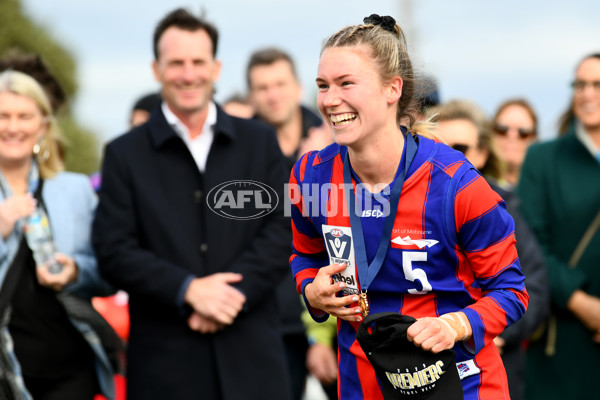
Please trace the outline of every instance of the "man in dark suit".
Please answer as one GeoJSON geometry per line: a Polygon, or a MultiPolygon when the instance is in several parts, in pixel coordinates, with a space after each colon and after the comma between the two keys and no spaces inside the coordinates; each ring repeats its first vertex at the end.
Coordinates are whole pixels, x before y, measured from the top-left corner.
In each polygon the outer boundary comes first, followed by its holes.
{"type": "Polygon", "coordinates": [[[163,103],[153,111],[149,121],[109,143],[105,150],[100,201],[93,230],[93,239],[101,270],[106,279],[129,293],[131,325],[127,368],[128,399],[289,399],[289,384],[273,290],[286,273],[291,237],[283,211],[283,187],[289,176],[273,130],[259,122],[229,117],[212,100],[213,88],[220,71],[220,63],[215,59],[218,39],[217,29],[181,8],[170,13],[159,22],[154,34],[154,75],[162,85],[163,103]]]}

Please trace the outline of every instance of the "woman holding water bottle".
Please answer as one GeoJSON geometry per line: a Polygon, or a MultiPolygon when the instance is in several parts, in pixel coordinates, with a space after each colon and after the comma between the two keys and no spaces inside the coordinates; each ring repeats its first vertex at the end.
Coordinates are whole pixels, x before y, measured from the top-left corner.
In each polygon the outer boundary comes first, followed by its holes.
{"type": "Polygon", "coordinates": [[[0,398],[31,399],[91,399],[100,391],[109,398],[113,398],[112,367],[100,341],[88,307],[91,296],[111,294],[114,290],[99,277],[90,241],[90,227],[97,200],[87,177],[79,174],[64,172],[58,149],[59,134],[49,101],[41,86],[30,76],[16,71],[8,70],[0,74],[0,359],[0,398]]]}

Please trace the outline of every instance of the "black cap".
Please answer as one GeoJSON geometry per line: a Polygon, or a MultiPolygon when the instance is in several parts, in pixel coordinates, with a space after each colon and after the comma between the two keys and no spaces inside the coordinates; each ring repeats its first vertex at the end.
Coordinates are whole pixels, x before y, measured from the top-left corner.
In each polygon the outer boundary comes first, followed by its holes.
{"type": "Polygon", "coordinates": [[[383,312],[370,315],[359,325],[357,332],[357,340],[362,348],[373,367],[380,382],[384,399],[439,400],[460,400],[464,399],[462,386],[455,363],[455,352],[451,350],[445,350],[435,354],[417,347],[407,339],[406,330],[417,320],[412,317],[392,312],[383,312]]]}

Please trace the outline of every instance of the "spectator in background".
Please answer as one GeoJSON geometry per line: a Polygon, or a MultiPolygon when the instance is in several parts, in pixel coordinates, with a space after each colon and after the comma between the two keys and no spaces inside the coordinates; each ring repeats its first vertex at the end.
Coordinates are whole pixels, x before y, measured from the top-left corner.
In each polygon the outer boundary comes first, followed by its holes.
{"type": "MultiPolygon", "coordinates": [[[[316,141],[318,136],[332,137],[329,133],[315,130],[322,126],[322,122],[319,116],[301,104],[302,92],[292,58],[284,51],[274,48],[256,50],[251,56],[246,69],[249,101],[255,111],[255,118],[267,123],[275,128],[279,145],[287,160],[287,170],[290,171],[302,151],[307,151],[308,148],[299,149],[309,141],[316,141]]],[[[303,307],[300,298],[295,290],[292,272],[288,270],[287,278],[278,286],[277,299],[282,319],[283,335],[291,378],[294,399],[301,400],[306,377],[306,355],[308,344],[304,325],[301,318],[303,307]]]]}
{"type": "Polygon", "coordinates": [[[129,123],[131,128],[138,126],[144,123],[149,119],[152,112],[161,102],[161,97],[160,93],[150,93],[141,97],[135,102],[130,114],[130,119],[129,123]]]}
{"type": "Polygon", "coordinates": [[[0,232],[0,268],[2,280],[0,292],[0,308],[2,337],[0,341],[0,398],[15,399],[39,399],[90,400],[100,391],[109,398],[114,397],[113,370],[117,366],[115,353],[107,354],[108,345],[118,352],[118,339],[110,327],[93,309],[89,301],[91,296],[111,294],[115,290],[100,278],[90,239],[91,224],[97,200],[86,176],[64,171],[58,148],[59,129],[48,98],[40,84],[30,76],[17,71],[0,72],[0,232]],[[37,206],[46,211],[57,251],[55,258],[62,267],[62,271],[52,274],[45,265],[36,265],[30,247],[23,234],[28,218],[37,206]]]}
{"type": "Polygon", "coordinates": [[[525,283],[530,299],[527,311],[523,318],[503,331],[494,341],[501,355],[507,374],[511,400],[524,400],[525,343],[539,327],[543,325],[549,313],[549,291],[544,263],[541,251],[534,235],[519,211],[519,203],[515,194],[502,188],[497,184],[503,175],[503,165],[493,144],[491,124],[483,111],[474,103],[458,100],[453,100],[432,109],[439,123],[437,134],[450,146],[464,153],[469,161],[482,173],[490,185],[506,201],[506,209],[513,218],[515,223],[516,246],[522,270],[525,275],[525,283]]]}
{"type": "Polygon", "coordinates": [[[517,191],[522,201],[521,210],[541,244],[548,272],[551,295],[551,316],[543,338],[530,344],[527,361],[527,400],[580,399],[598,398],[598,391],[595,385],[600,357],[600,108],[600,53],[586,56],[577,66],[572,84],[573,92],[568,109],[561,119],[560,138],[531,146],[525,158],[517,191]]]}
{"type": "Polygon", "coordinates": [[[430,114],[428,111],[433,107],[439,106],[440,102],[439,86],[436,79],[429,75],[424,75],[419,81],[419,86],[416,95],[418,102],[418,107],[415,118],[418,120],[426,120],[430,114]]]}
{"type": "MultiPolygon", "coordinates": [[[[285,163],[273,130],[264,124],[227,115],[212,99],[221,64],[216,58],[219,32],[213,25],[183,9],[176,9],[160,20],[154,32],[154,76],[161,85],[162,104],[153,111],[148,122],[115,139],[106,146],[102,173],[103,179],[93,232],[93,240],[101,271],[106,278],[128,293],[131,320],[127,364],[127,400],[174,399],[238,400],[291,399],[274,291],[285,275],[291,237],[281,201],[261,218],[239,220],[217,213],[214,197],[209,198],[212,189],[230,181],[258,182],[273,189],[281,197],[286,179],[285,163]]],[[[239,186],[231,185],[225,193],[230,193],[239,186]]]]}
{"type": "MultiPolygon", "coordinates": [[[[99,297],[93,299],[93,305],[113,327],[118,334],[125,343],[128,342],[130,325],[128,307],[128,294],[121,290],[113,296],[107,297],[99,297]]],[[[138,98],[133,105],[130,113],[129,124],[131,128],[141,125],[149,119],[154,108],[159,106],[161,102],[160,93],[150,93],[138,98]]],[[[96,192],[99,192],[101,185],[101,175],[98,171],[90,175],[90,179],[96,192]]]]}
{"type": "MultiPolygon", "coordinates": [[[[131,110],[129,120],[129,127],[132,128],[140,125],[146,122],[150,117],[152,110],[161,103],[161,98],[160,93],[150,93],[143,96],[136,100],[131,110]]],[[[101,173],[97,171],[89,175],[95,191],[98,192],[100,189],[102,181],[101,173]]],[[[103,309],[102,300],[97,300],[94,304],[103,309]]],[[[121,294],[118,298],[124,298],[121,294]]],[[[122,329],[121,332],[125,333],[122,329]]]]}
{"type": "Polygon", "coordinates": [[[49,101],[54,113],[59,113],[66,102],[66,95],[63,89],[55,78],[50,72],[46,64],[39,55],[33,54],[14,54],[0,59],[0,72],[9,69],[22,72],[34,78],[43,88],[49,101]]]}
{"type": "MultiPolygon", "coordinates": [[[[34,78],[42,87],[49,101],[55,115],[59,115],[67,101],[66,94],[61,86],[49,69],[47,65],[39,55],[35,54],[24,54],[16,53],[0,59],[0,72],[9,69],[22,72],[34,78]]],[[[64,159],[65,145],[65,140],[62,135],[57,138],[58,154],[61,159],[64,159]]]]}
{"type": "Polygon", "coordinates": [[[338,399],[337,390],[338,364],[337,353],[337,318],[330,318],[321,323],[314,321],[307,310],[303,310],[302,319],[306,327],[306,331],[309,344],[309,348],[306,355],[306,365],[309,371],[320,383],[325,394],[329,400],[334,400],[338,399]]]}
{"type": "Polygon", "coordinates": [[[536,141],[538,136],[537,117],[531,105],[525,99],[511,99],[501,104],[498,108],[493,119],[493,139],[498,155],[504,164],[504,172],[497,182],[506,189],[512,190],[518,183],[521,169],[528,147],[536,141]]]}
{"type": "Polygon", "coordinates": [[[254,107],[256,117],[276,128],[278,140],[281,150],[288,160],[290,170],[295,161],[305,152],[309,150],[318,150],[333,142],[330,130],[317,128],[325,128],[319,116],[301,103],[302,91],[292,58],[282,50],[274,48],[268,48],[254,52],[251,56],[246,69],[250,104],[254,107]]]}
{"type": "Polygon", "coordinates": [[[230,115],[242,118],[250,119],[256,114],[253,107],[248,101],[247,97],[240,94],[234,94],[226,99],[223,103],[222,107],[224,111],[230,115]]]}

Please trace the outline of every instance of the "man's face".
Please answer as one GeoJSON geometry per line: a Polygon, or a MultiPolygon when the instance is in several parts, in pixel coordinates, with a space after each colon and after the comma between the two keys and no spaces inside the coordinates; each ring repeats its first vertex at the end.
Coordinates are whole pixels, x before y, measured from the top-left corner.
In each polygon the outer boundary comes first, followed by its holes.
{"type": "Polygon", "coordinates": [[[250,86],[249,91],[249,98],[259,117],[269,123],[277,127],[282,125],[289,121],[297,110],[300,104],[301,98],[301,90],[300,85],[294,75],[290,63],[284,60],[279,60],[269,65],[259,65],[254,67],[250,70],[249,77],[250,86]]]}
{"type": "Polygon", "coordinates": [[[221,63],[213,58],[213,45],[207,32],[203,30],[192,31],[182,30],[176,27],[170,27],[163,34],[158,43],[158,58],[153,64],[155,79],[162,84],[162,95],[163,99],[174,113],[179,116],[191,116],[196,113],[205,111],[212,97],[214,84],[219,76],[221,63]]]}

